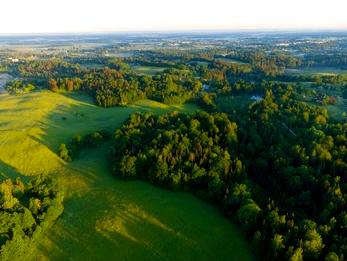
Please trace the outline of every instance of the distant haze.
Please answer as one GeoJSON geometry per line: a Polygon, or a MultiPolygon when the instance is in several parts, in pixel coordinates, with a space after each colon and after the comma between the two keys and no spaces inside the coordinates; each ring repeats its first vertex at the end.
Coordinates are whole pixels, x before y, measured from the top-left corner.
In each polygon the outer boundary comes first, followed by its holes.
{"type": "Polygon", "coordinates": [[[120,0],[1,0],[0,29],[0,34],[31,33],[94,32],[123,31],[161,31],[184,30],[236,30],[283,29],[330,29],[347,30],[347,0],[341,0],[219,0],[120,0]]]}

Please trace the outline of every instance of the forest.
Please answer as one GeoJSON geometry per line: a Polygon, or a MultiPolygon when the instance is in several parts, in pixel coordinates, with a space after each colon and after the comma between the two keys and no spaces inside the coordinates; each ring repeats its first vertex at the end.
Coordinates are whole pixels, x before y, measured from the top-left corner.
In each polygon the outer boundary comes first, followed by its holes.
{"type": "Polygon", "coordinates": [[[190,116],[173,113],[159,117],[149,114],[133,114],[120,130],[116,130],[112,160],[114,174],[122,178],[130,179],[137,178],[174,190],[190,191],[199,197],[219,206],[227,216],[235,222],[239,223],[252,244],[255,252],[263,260],[314,260],[318,259],[337,260],[347,254],[346,227],[347,216],[346,207],[347,166],[346,161],[347,124],[329,122],[326,111],[303,105],[293,100],[293,92],[289,86],[273,86],[267,90],[263,101],[251,105],[247,113],[232,115],[229,120],[227,114],[199,112],[190,116]]]}

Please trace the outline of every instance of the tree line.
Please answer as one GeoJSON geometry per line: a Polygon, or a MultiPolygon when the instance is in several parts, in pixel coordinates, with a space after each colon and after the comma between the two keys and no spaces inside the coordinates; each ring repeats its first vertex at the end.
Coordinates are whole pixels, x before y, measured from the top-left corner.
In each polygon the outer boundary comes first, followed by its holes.
{"type": "Polygon", "coordinates": [[[69,78],[48,79],[49,88],[54,92],[59,92],[84,91],[94,97],[97,104],[103,107],[122,106],[133,103],[141,99],[150,98],[168,104],[180,104],[196,97],[202,88],[202,83],[190,75],[182,75],[179,70],[169,70],[159,75],[152,76],[141,76],[130,73],[126,73],[109,68],[94,70],[86,74],[81,78],[77,77],[69,78]]]}

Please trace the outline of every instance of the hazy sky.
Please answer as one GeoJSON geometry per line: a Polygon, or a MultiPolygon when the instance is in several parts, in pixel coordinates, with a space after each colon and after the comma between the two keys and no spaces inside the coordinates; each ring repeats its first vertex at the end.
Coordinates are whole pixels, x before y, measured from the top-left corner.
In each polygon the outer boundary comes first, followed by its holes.
{"type": "Polygon", "coordinates": [[[169,0],[56,0],[0,0],[0,33],[27,33],[50,32],[76,32],[142,30],[204,30],[267,29],[347,29],[347,0],[169,0]]]}

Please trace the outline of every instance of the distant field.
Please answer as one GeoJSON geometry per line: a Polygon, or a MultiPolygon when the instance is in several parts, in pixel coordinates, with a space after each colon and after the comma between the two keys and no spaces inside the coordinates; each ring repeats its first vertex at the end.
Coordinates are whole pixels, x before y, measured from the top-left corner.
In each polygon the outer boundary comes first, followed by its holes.
{"type": "Polygon", "coordinates": [[[327,108],[328,112],[330,116],[331,117],[340,121],[342,121],[347,122],[347,116],[346,118],[347,108],[347,99],[343,99],[342,97],[338,97],[335,105],[328,105],[327,108]]]}
{"type": "Polygon", "coordinates": [[[240,109],[246,109],[249,104],[253,102],[254,102],[251,98],[252,94],[241,94],[243,95],[221,96],[216,99],[216,103],[219,110],[225,112],[231,113],[235,110],[240,109]]]}
{"type": "Polygon", "coordinates": [[[130,57],[134,55],[134,52],[130,51],[125,51],[123,52],[113,52],[115,53],[109,52],[108,54],[109,56],[113,56],[117,57],[124,58],[130,57]]]}
{"type": "Polygon", "coordinates": [[[104,65],[103,64],[91,63],[85,63],[80,66],[83,66],[88,69],[92,69],[94,68],[99,69],[104,68],[104,65]]]}
{"type": "Polygon", "coordinates": [[[195,64],[204,66],[208,66],[209,64],[209,62],[205,61],[198,61],[192,60],[194,61],[189,61],[188,64],[195,64]]]}
{"type": "MultiPolygon", "coordinates": [[[[309,90],[323,93],[330,96],[334,96],[336,99],[336,103],[332,105],[328,105],[324,106],[328,111],[330,117],[340,121],[347,121],[347,117],[343,114],[347,112],[347,99],[344,99],[342,93],[341,89],[333,90],[335,89],[330,89],[326,88],[323,86],[316,87],[311,84],[307,83],[308,84],[303,84],[301,85],[305,87],[305,89],[309,90]]],[[[312,99],[314,99],[314,95],[309,95],[305,94],[300,100],[301,100],[317,106],[322,106],[315,102],[312,102],[312,99]]]]}
{"type": "Polygon", "coordinates": [[[155,75],[156,73],[164,71],[167,67],[149,66],[135,65],[136,66],[132,66],[132,68],[136,73],[144,75],[155,75]]]}
{"type": "Polygon", "coordinates": [[[246,260],[253,260],[248,248],[237,229],[213,207],[186,193],[179,193],[163,190],[142,182],[119,181],[109,173],[105,156],[108,150],[108,146],[84,151],[76,161],[66,164],[55,154],[60,143],[67,142],[75,135],[88,133],[103,128],[114,131],[133,111],[151,111],[159,113],[175,110],[190,112],[197,110],[196,105],[169,106],[149,100],[142,101],[132,106],[106,109],[94,106],[89,97],[76,94],[69,96],[47,92],[37,92],[21,96],[0,95],[0,173],[5,170],[11,177],[44,174],[55,177],[66,191],[65,210],[63,215],[53,227],[40,240],[33,260],[246,260]]]}
{"type": "MultiPolygon", "coordinates": [[[[219,61],[227,63],[234,63],[243,64],[247,64],[247,63],[239,61],[234,59],[222,57],[217,57],[219,58],[214,58],[215,61],[219,61]]],[[[188,63],[195,63],[200,65],[204,65],[208,66],[206,65],[210,64],[210,62],[204,61],[191,61],[188,63]]]]}
{"type": "Polygon", "coordinates": [[[347,70],[344,70],[340,68],[334,67],[308,67],[310,68],[294,69],[286,69],[285,73],[286,72],[288,74],[292,74],[296,75],[300,74],[307,75],[311,74],[326,75],[332,75],[344,73],[347,73],[347,70]]]}
{"type": "Polygon", "coordinates": [[[215,58],[215,60],[224,62],[228,63],[227,62],[233,63],[246,64],[247,64],[247,63],[239,61],[234,59],[228,58],[215,58]]]}

